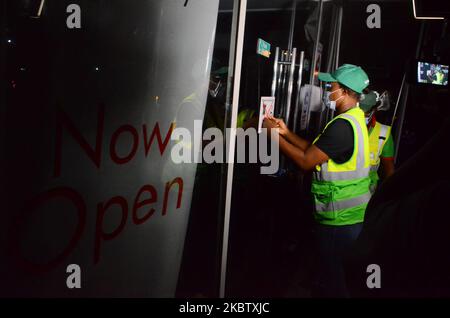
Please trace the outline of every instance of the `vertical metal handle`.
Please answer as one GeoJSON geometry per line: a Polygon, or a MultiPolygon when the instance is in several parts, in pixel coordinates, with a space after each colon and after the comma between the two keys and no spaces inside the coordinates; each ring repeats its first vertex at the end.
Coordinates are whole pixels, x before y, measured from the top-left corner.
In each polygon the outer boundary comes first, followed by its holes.
{"type": "Polygon", "coordinates": [[[286,114],[286,85],[288,73],[289,61],[288,53],[286,50],[282,50],[281,59],[281,63],[280,70],[281,68],[280,84],[281,86],[278,92],[278,102],[275,102],[280,106],[279,109],[279,116],[285,118],[286,114]]]}
{"type": "Polygon", "coordinates": [[[316,40],[315,38],[314,48],[311,66],[310,83],[312,85],[314,85],[315,74],[314,74],[316,66],[317,66],[317,59],[318,49],[320,42],[320,38],[322,25],[323,5],[323,0],[320,0],[319,4],[319,9],[318,16],[319,14],[317,29],[316,40]]]}
{"type": "Polygon", "coordinates": [[[278,73],[279,67],[279,62],[278,64],[279,58],[279,47],[276,47],[275,55],[274,60],[273,80],[272,82],[271,95],[273,97],[275,97],[277,84],[278,73]]]}
{"type": "Polygon", "coordinates": [[[293,126],[294,132],[297,132],[298,124],[298,115],[299,109],[301,88],[302,82],[303,67],[304,59],[304,51],[300,51],[299,68],[298,72],[297,89],[297,95],[295,104],[294,115],[294,121],[293,126]]]}
{"type": "Polygon", "coordinates": [[[344,6],[340,5],[338,11],[337,31],[336,38],[336,52],[335,67],[336,69],[339,65],[340,52],[341,36],[342,31],[343,13],[343,7],[344,6]]]}
{"type": "Polygon", "coordinates": [[[290,123],[291,105],[293,86],[295,68],[296,56],[297,50],[298,49],[294,48],[292,50],[290,62],[289,78],[288,87],[287,97],[286,108],[286,124],[289,125],[290,123]]]}

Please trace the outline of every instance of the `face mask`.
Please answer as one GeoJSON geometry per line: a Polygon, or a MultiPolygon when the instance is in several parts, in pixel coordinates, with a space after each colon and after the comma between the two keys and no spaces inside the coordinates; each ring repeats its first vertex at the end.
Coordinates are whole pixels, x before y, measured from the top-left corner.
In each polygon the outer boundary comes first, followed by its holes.
{"type": "Polygon", "coordinates": [[[342,89],[343,88],[341,88],[331,92],[325,92],[324,98],[324,102],[325,106],[331,109],[331,110],[335,110],[336,108],[336,102],[340,99],[344,97],[344,96],[339,97],[338,99],[334,101],[330,99],[330,96],[336,92],[342,89]]]}

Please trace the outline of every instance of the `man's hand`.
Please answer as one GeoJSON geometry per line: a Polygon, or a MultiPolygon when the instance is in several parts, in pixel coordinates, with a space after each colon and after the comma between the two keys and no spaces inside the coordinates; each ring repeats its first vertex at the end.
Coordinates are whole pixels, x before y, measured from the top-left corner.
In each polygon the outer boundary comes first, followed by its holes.
{"type": "Polygon", "coordinates": [[[283,136],[285,136],[288,134],[289,130],[287,126],[283,120],[284,119],[278,118],[276,118],[270,115],[271,116],[268,116],[269,119],[275,121],[278,126],[279,130],[279,134],[283,136]]]}
{"type": "Polygon", "coordinates": [[[274,119],[269,119],[271,118],[266,117],[263,122],[263,128],[267,128],[270,134],[270,130],[274,128],[280,128],[278,124],[274,119]]]}

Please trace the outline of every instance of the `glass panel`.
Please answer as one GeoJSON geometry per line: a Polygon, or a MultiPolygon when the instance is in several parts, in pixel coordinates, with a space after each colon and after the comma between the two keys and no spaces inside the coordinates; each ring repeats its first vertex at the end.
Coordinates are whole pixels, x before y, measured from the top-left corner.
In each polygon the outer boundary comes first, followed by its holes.
{"type": "MultiPolygon", "coordinates": [[[[229,46],[230,18],[218,14],[219,0],[165,1],[82,0],[71,6],[71,1],[55,0],[17,1],[6,1],[6,17],[2,20],[2,50],[6,57],[6,91],[1,93],[2,144],[2,166],[9,168],[2,172],[3,219],[0,223],[1,251],[0,274],[3,278],[1,292],[11,296],[112,296],[169,297],[175,294],[191,204],[193,209],[190,232],[206,230],[203,249],[215,252],[220,166],[199,166],[193,161],[201,147],[202,118],[206,117],[205,126],[223,125],[229,46]],[[66,269],[72,263],[81,268],[83,288],[75,292],[66,287],[66,269]],[[216,25],[218,30],[217,48],[213,51],[216,25]],[[199,217],[201,226],[194,224],[199,217]],[[211,64],[213,77],[210,83],[211,64]]],[[[214,256],[202,260],[200,253],[196,259],[207,271],[199,284],[201,293],[213,289],[205,282],[213,276],[214,256]]],[[[200,239],[188,236],[188,250],[200,239]]],[[[75,266],[69,269],[76,274],[79,267],[75,266]]]]}
{"type": "MultiPolygon", "coordinates": [[[[311,202],[303,185],[308,183],[289,162],[283,162],[277,174],[263,175],[260,171],[261,164],[235,164],[230,237],[230,247],[227,295],[231,297],[252,296],[261,297],[308,296],[310,284],[311,247],[312,243],[310,230],[312,226],[311,202]]],[[[293,46],[296,50],[295,67],[291,69],[292,51],[288,51],[290,39],[293,1],[270,1],[270,10],[265,6],[265,2],[250,1],[247,13],[245,36],[245,48],[243,60],[240,102],[239,109],[241,114],[247,107],[255,113],[244,123],[244,127],[257,127],[261,96],[272,96],[272,84],[274,80],[276,101],[275,114],[286,118],[289,99],[291,103],[289,126],[293,127],[298,90],[300,51],[304,52],[303,71],[301,75],[302,85],[310,84],[314,45],[317,32],[319,9],[319,1],[297,1],[293,33],[293,46]],[[255,49],[259,38],[271,43],[271,54],[269,58],[257,54],[255,49]],[[279,48],[278,73],[274,72],[277,46],[279,48]],[[292,87],[291,97],[289,97],[289,82],[290,78],[292,87]]],[[[326,67],[329,36],[331,25],[328,21],[322,28],[316,72],[326,67]]],[[[323,11],[326,20],[330,19],[332,4],[325,4],[323,11]]],[[[311,117],[311,122],[317,120],[311,117]]]]}
{"type": "MultiPolygon", "coordinates": [[[[188,229],[185,246],[177,293],[177,297],[219,297],[219,291],[223,219],[227,164],[219,162],[208,163],[203,162],[198,164],[188,229]]],[[[210,79],[209,92],[203,125],[203,133],[206,129],[217,128],[224,135],[230,124],[229,119],[231,112],[231,96],[232,86],[230,74],[231,67],[230,62],[230,48],[233,35],[232,30],[234,0],[220,0],[218,14],[210,79]]],[[[224,147],[224,140],[204,140],[203,149],[210,146],[215,142],[219,142],[224,147]]]]}

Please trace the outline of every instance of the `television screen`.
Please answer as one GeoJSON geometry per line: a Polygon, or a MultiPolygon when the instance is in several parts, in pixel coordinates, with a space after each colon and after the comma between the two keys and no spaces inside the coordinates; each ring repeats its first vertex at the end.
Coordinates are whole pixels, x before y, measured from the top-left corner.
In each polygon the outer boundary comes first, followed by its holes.
{"type": "Polygon", "coordinates": [[[437,85],[441,85],[443,86],[448,85],[448,75],[449,67],[448,65],[436,64],[424,62],[418,62],[417,67],[418,74],[417,81],[420,83],[432,84],[437,85]]]}

